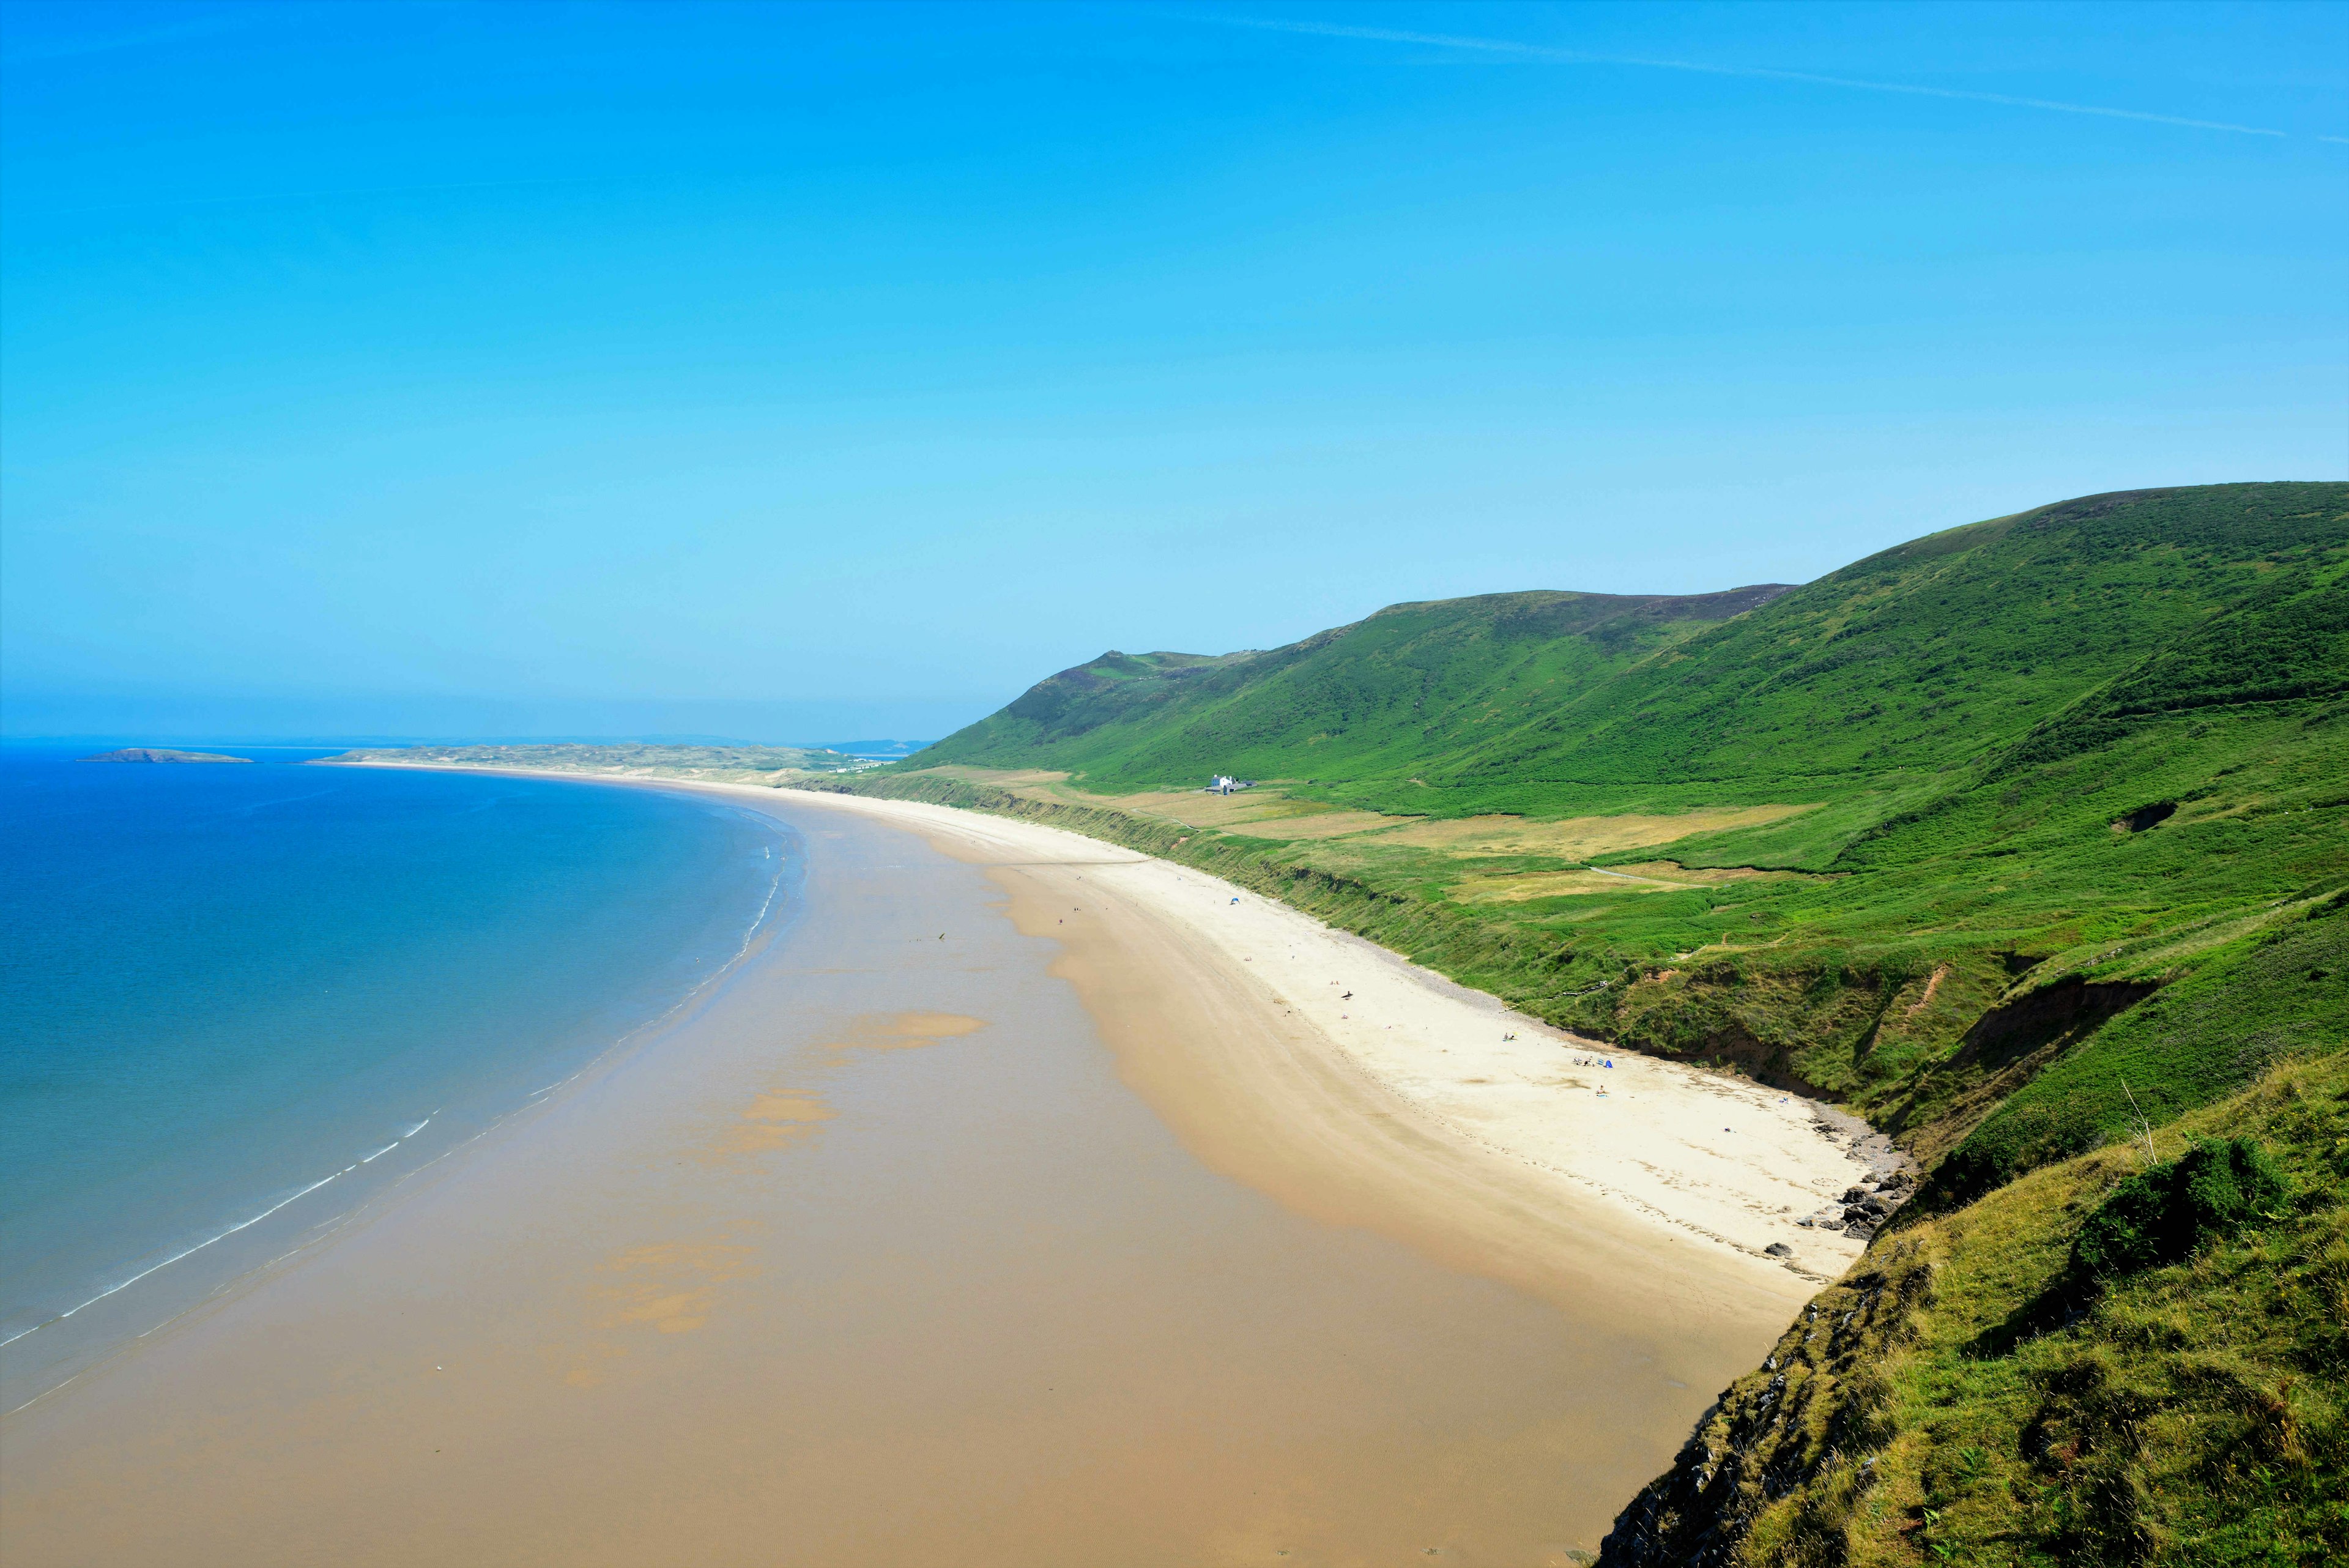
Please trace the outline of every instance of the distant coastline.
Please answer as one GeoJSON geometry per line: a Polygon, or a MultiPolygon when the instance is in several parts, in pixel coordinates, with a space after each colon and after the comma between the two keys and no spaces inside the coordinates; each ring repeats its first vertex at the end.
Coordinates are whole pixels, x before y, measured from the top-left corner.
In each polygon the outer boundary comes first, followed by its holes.
{"type": "Polygon", "coordinates": [[[356,749],[337,755],[315,759],[315,765],[362,765],[563,774],[627,779],[647,779],[781,787],[816,777],[857,774],[884,764],[880,761],[827,748],[756,745],[602,744],[567,743],[454,745],[356,749]]]}

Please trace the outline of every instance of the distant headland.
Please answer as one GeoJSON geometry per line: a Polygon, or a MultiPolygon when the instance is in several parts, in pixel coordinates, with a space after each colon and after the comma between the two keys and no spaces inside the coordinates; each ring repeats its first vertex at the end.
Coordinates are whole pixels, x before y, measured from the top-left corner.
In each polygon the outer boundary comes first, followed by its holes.
{"type": "Polygon", "coordinates": [[[144,763],[250,763],[253,759],[225,754],[176,750],[132,747],[78,759],[84,762],[144,763]]]}
{"type": "Polygon", "coordinates": [[[643,743],[603,744],[541,743],[430,746],[361,749],[312,761],[321,765],[357,765],[540,771],[626,777],[663,778],[783,787],[814,776],[854,774],[882,765],[880,761],[829,748],[740,744],[702,745],[643,743]]]}

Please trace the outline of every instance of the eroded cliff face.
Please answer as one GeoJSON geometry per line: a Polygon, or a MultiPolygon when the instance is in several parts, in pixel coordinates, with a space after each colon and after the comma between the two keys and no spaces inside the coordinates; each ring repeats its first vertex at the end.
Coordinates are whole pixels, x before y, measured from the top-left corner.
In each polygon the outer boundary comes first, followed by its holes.
{"type": "Polygon", "coordinates": [[[1646,1487],[1619,1515],[1598,1554],[1599,1568],[1710,1568],[1752,1559],[1753,1534],[1771,1505],[1800,1490],[1806,1494],[1791,1518],[1769,1519],[1771,1535],[1784,1537],[1784,1560],[1822,1563],[1844,1561],[1844,1522],[1876,1481],[1877,1455],[1895,1434],[1888,1411],[1892,1391],[1879,1366],[1884,1355],[1914,1337],[1913,1314],[1932,1301],[1936,1263],[1926,1237],[1895,1235],[1867,1258],[1851,1276],[1814,1298],[1757,1370],[1731,1386],[1703,1417],[1669,1471],[1646,1487]]]}

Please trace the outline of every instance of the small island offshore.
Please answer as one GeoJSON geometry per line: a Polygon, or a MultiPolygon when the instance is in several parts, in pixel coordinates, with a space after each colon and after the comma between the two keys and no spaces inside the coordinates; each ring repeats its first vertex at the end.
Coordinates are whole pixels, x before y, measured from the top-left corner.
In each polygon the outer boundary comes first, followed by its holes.
{"type": "Polygon", "coordinates": [[[77,759],[83,762],[136,763],[251,763],[253,759],[227,754],[168,749],[131,747],[77,759]]]}

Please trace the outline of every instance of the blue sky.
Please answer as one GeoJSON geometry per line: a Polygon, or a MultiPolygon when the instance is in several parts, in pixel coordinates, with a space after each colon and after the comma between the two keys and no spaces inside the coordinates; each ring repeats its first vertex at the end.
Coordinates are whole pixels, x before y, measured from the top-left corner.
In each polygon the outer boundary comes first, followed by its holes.
{"type": "Polygon", "coordinates": [[[1101,649],[1268,647],[1396,601],[1522,587],[1679,592],[1808,577],[1920,533],[2105,488],[2349,473],[2349,6],[1202,5],[41,5],[13,0],[0,21],[0,648],[10,732],[211,735],[705,732],[781,740],[937,734],[1101,649]]]}

